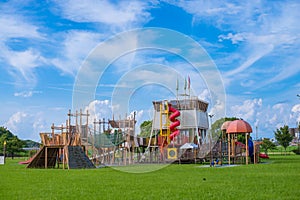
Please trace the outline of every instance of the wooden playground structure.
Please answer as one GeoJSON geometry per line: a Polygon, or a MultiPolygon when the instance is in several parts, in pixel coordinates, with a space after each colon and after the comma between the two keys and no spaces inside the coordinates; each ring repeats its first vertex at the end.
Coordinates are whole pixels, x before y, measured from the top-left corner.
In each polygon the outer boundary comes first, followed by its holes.
{"type": "Polygon", "coordinates": [[[66,168],[70,169],[83,168],[93,168],[100,165],[128,165],[140,163],[196,163],[205,161],[209,161],[211,165],[227,163],[232,164],[244,163],[248,165],[250,156],[252,163],[259,163],[259,147],[260,143],[256,142],[253,143],[249,136],[252,131],[251,126],[246,122],[242,120],[236,120],[232,122],[225,122],[219,130],[223,131],[212,140],[212,134],[209,128],[207,109],[209,104],[196,98],[192,98],[182,100],[160,101],[153,101],[154,113],[152,121],[151,133],[149,137],[140,137],[135,134],[135,127],[136,123],[135,114],[130,117],[126,116],[123,118],[109,120],[104,118],[101,120],[95,120],[89,124],[89,113],[78,112],[72,113],[70,109],[68,115],[65,125],[57,126],[52,124],[50,133],[40,133],[41,140],[43,146],[35,156],[28,161],[28,168],[66,168]],[[244,134],[245,138],[245,144],[236,140],[240,134],[244,134]],[[244,125],[241,129],[241,124],[244,125]]]}
{"type": "Polygon", "coordinates": [[[95,167],[86,154],[86,149],[89,145],[87,140],[88,126],[88,110],[86,113],[82,113],[82,109],[74,114],[72,114],[70,109],[68,115],[69,119],[66,121],[66,125],[56,126],[52,123],[51,129],[51,133],[40,133],[42,143],[42,147],[33,158],[29,161],[27,168],[59,168],[61,163],[63,169],[68,168],[68,169],[81,168],[93,168],[95,167]],[[75,117],[75,125],[72,125],[72,118],[75,117]],[[83,116],[87,117],[85,122],[83,125],[83,116]],[[78,124],[78,116],[80,122],[78,124]]]}

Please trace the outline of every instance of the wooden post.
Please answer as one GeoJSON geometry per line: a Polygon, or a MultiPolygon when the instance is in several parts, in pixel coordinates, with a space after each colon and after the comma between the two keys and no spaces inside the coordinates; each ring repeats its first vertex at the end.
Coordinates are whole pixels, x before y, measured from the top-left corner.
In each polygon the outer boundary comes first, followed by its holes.
{"type": "Polygon", "coordinates": [[[47,155],[48,157],[47,152],[48,148],[46,146],[45,148],[45,169],[47,169],[47,155]]]}
{"type": "Polygon", "coordinates": [[[219,143],[220,152],[220,159],[222,165],[222,150],[223,136],[223,132],[222,130],[220,144],[219,143]]]}
{"type": "Polygon", "coordinates": [[[75,123],[76,129],[76,133],[78,130],[78,111],[76,109],[75,119],[76,125],[75,123]]]}
{"type": "Polygon", "coordinates": [[[80,122],[79,133],[81,137],[83,137],[82,132],[82,109],[80,109],[80,115],[79,113],[80,118],[80,122]]]}
{"type": "Polygon", "coordinates": [[[68,125],[67,138],[66,137],[67,141],[66,139],[67,143],[65,144],[69,144],[70,141],[69,141],[71,137],[71,109],[69,109],[69,112],[68,117],[69,117],[68,121],[68,125]]]}
{"type": "Polygon", "coordinates": [[[5,164],[6,156],[6,144],[7,144],[6,140],[4,140],[3,147],[4,160],[4,164],[5,164]]]}
{"type": "Polygon", "coordinates": [[[254,145],[253,150],[254,156],[253,154],[254,158],[254,164],[256,164],[256,142],[254,140],[254,145]]]}
{"type": "Polygon", "coordinates": [[[86,116],[86,125],[85,129],[86,127],[86,133],[88,138],[88,121],[89,113],[87,109],[86,116]]]}
{"type": "Polygon", "coordinates": [[[248,165],[248,154],[249,156],[248,151],[248,137],[247,139],[248,133],[245,133],[246,141],[246,165],[248,165]]]}
{"type": "MultiPolygon", "coordinates": [[[[66,136],[66,142],[67,140],[67,136],[69,132],[69,122],[70,121],[66,120],[66,134],[65,132],[66,136]]],[[[62,141],[64,141],[63,136],[65,134],[62,134],[62,141]]],[[[62,142],[63,145],[66,145],[64,144],[66,143],[62,142]]]]}
{"type": "Polygon", "coordinates": [[[133,136],[132,147],[131,151],[132,149],[132,162],[134,165],[135,160],[134,162],[134,148],[135,144],[134,144],[135,130],[135,126],[136,112],[134,112],[133,123],[133,136]]]}
{"type": "Polygon", "coordinates": [[[52,138],[52,142],[51,140],[50,144],[54,144],[54,127],[55,129],[54,124],[53,122],[51,127],[52,131],[51,134],[52,138]]]}
{"type": "Polygon", "coordinates": [[[57,161],[56,159],[58,167],[59,170],[59,160],[60,156],[59,158],[60,152],[60,150],[62,149],[58,148],[57,157],[57,161]]]}
{"type": "Polygon", "coordinates": [[[227,146],[228,150],[228,163],[230,166],[230,156],[231,152],[230,151],[231,147],[230,142],[230,135],[228,132],[228,148],[227,146]]]}
{"type": "Polygon", "coordinates": [[[65,151],[66,159],[66,163],[68,166],[68,171],[70,169],[69,162],[68,154],[69,154],[67,146],[65,146],[65,151]]]}
{"type": "Polygon", "coordinates": [[[62,148],[63,162],[63,169],[65,169],[65,158],[66,160],[65,155],[65,148],[62,148]]]}
{"type": "Polygon", "coordinates": [[[234,158],[235,154],[235,134],[231,134],[231,155],[233,158],[232,164],[235,164],[235,156],[234,158]]]}
{"type": "MultiPolygon", "coordinates": [[[[103,125],[102,129],[104,130],[102,130],[104,134],[105,130],[105,118],[103,118],[103,125]]],[[[100,125],[99,127],[99,134],[100,132],[100,125]]],[[[108,121],[107,124],[109,124],[108,121]]]]}
{"type": "Polygon", "coordinates": [[[71,109],[69,109],[68,118],[69,122],[69,126],[71,123],[71,109]]]}

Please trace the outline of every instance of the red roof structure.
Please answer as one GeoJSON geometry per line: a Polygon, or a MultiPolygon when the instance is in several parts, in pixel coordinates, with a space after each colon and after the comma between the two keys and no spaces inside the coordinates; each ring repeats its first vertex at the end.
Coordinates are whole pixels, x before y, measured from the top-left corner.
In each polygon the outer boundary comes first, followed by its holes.
{"type": "Polygon", "coordinates": [[[226,131],[229,125],[232,121],[226,121],[222,124],[221,129],[222,131],[226,131]]]}
{"type": "Polygon", "coordinates": [[[226,131],[227,134],[240,133],[251,133],[252,131],[252,129],[249,123],[245,121],[240,119],[241,120],[235,120],[231,122],[230,123],[227,128],[226,131]]]}

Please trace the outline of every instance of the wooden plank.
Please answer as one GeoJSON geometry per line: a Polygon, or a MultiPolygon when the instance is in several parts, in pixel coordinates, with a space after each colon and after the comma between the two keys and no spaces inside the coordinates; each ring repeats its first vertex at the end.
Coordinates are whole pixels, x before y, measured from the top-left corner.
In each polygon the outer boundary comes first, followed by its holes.
{"type": "Polygon", "coordinates": [[[49,153],[47,151],[49,150],[47,149],[49,148],[45,147],[45,169],[47,169],[47,163],[48,157],[47,153],[49,153]]]}

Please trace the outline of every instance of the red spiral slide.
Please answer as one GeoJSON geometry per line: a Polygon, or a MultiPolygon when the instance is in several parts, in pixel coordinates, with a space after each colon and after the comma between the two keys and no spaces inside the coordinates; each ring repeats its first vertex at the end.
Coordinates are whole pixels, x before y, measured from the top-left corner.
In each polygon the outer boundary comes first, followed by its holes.
{"type": "Polygon", "coordinates": [[[171,133],[169,137],[171,139],[169,140],[173,140],[178,134],[179,136],[180,131],[176,128],[179,126],[180,126],[180,121],[177,119],[176,118],[180,116],[180,112],[177,109],[173,108],[170,104],[169,107],[169,112],[171,112],[172,113],[169,118],[172,123],[170,125],[170,129],[171,133]]]}

